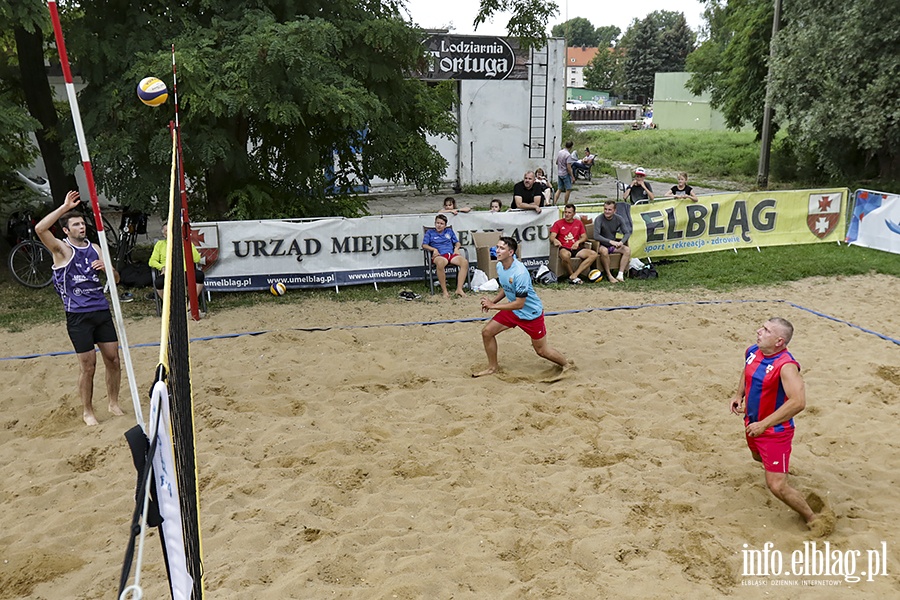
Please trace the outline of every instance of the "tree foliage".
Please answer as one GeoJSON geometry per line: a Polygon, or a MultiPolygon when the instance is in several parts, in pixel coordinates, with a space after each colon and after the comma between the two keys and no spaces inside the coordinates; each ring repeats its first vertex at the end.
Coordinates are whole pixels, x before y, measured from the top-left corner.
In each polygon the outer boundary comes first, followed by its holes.
{"type": "Polygon", "coordinates": [[[767,70],[774,6],[771,0],[708,0],[704,15],[708,24],[709,37],[688,58],[687,67],[692,74],[687,87],[695,94],[709,91],[712,106],[722,112],[727,126],[736,130],[750,123],[760,132],[765,101],[767,70]]]}
{"type": "Polygon", "coordinates": [[[614,46],[621,33],[621,29],[619,27],[612,25],[608,25],[606,26],[600,26],[596,28],[596,46],[600,48],[605,48],[614,46]]]}
{"type": "Polygon", "coordinates": [[[519,38],[520,46],[526,50],[532,47],[542,47],[547,41],[547,26],[550,18],[558,14],[558,5],[552,0],[480,0],[480,7],[473,24],[477,27],[491,19],[495,15],[501,12],[508,12],[512,14],[507,24],[507,31],[510,36],[519,38]]]}
{"type": "Polygon", "coordinates": [[[668,11],[654,11],[641,20],[635,20],[618,45],[625,49],[624,66],[624,95],[632,100],[647,101],[653,98],[655,73],[679,71],[684,70],[686,58],[693,49],[696,37],[687,25],[683,13],[668,11]]]}
{"type": "Polygon", "coordinates": [[[456,98],[448,85],[432,86],[409,76],[425,60],[420,34],[400,17],[398,5],[388,0],[312,2],[300,3],[273,0],[170,3],[154,0],[139,3],[99,0],[83,5],[83,20],[71,31],[69,43],[88,85],[81,94],[98,180],[105,191],[132,206],[147,207],[155,199],[167,198],[171,142],[166,126],[173,117],[173,101],[160,108],[143,107],[135,96],[135,84],[150,74],[172,84],[170,43],[175,45],[178,74],[178,96],[187,179],[207,218],[297,217],[339,213],[353,214],[361,204],[343,193],[359,182],[359,174],[409,182],[419,187],[436,187],[447,163],[426,140],[426,134],[451,135],[456,129],[450,113],[456,98]]]}
{"type": "Polygon", "coordinates": [[[835,0],[792,0],[786,8],[788,19],[776,38],[773,68],[772,93],[779,121],[788,128],[793,145],[812,154],[818,165],[828,174],[834,176],[865,172],[867,162],[877,167],[880,178],[900,179],[900,55],[897,51],[900,27],[900,18],[895,5],[874,0],[839,1],[835,0]]]}
{"type": "Polygon", "coordinates": [[[621,32],[620,28],[613,25],[595,27],[588,19],[581,17],[577,17],[553,26],[550,33],[553,37],[566,39],[567,46],[580,46],[606,48],[614,45],[621,32]]]}
{"type": "Polygon", "coordinates": [[[584,69],[585,86],[590,89],[608,91],[615,96],[622,96],[622,83],[624,79],[624,52],[619,48],[601,48],[584,69]]]}
{"type": "MultiPolygon", "coordinates": [[[[877,173],[886,178],[900,178],[900,92],[896,83],[900,57],[896,51],[900,17],[892,5],[866,0],[848,3],[831,0],[793,0],[784,3],[779,34],[774,44],[772,92],[775,124],[790,131],[786,148],[799,169],[814,168],[827,175],[863,177],[877,173]]],[[[712,105],[723,113],[728,126],[737,129],[750,122],[760,132],[765,99],[774,4],[769,0],[708,0],[705,14],[710,37],[689,57],[688,66],[693,73],[688,85],[694,93],[709,91],[712,105]]]]}
{"type": "Polygon", "coordinates": [[[566,40],[566,45],[570,47],[578,46],[595,47],[597,44],[597,32],[593,25],[588,19],[581,17],[577,17],[556,25],[551,30],[552,37],[563,38],[566,40]]]}
{"type": "Polygon", "coordinates": [[[39,123],[27,112],[22,85],[22,80],[14,33],[17,28],[28,27],[32,30],[41,26],[36,9],[37,2],[16,2],[9,0],[0,0],[0,133],[0,174],[5,174],[15,169],[24,168],[33,161],[37,153],[28,134],[38,129],[39,123]]]}

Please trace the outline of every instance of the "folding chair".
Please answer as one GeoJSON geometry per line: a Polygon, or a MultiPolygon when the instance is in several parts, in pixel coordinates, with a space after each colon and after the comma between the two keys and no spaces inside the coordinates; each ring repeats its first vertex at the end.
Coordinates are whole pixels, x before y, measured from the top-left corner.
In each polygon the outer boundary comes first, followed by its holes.
{"type": "Polygon", "coordinates": [[[616,200],[620,200],[620,192],[623,199],[625,191],[632,181],[632,173],[630,168],[624,168],[616,167],[616,185],[617,195],[616,200]]]}
{"type": "MultiPolygon", "coordinates": [[[[156,280],[160,275],[159,271],[152,269],[153,282],[151,287],[155,302],[157,316],[162,316],[162,306],[163,302],[155,287],[156,280]]],[[[199,310],[204,315],[208,313],[208,306],[211,299],[211,291],[204,285],[198,299],[199,301],[199,310]]]]}
{"type": "MultiPolygon", "coordinates": [[[[436,268],[432,261],[432,255],[430,251],[423,249],[423,256],[425,277],[429,285],[431,295],[435,295],[435,287],[440,287],[436,268]]],[[[459,277],[458,267],[454,265],[448,265],[445,269],[445,273],[448,278],[454,276],[459,277]]],[[[464,288],[471,289],[471,283],[472,271],[471,268],[465,273],[465,281],[464,288]]],[[[460,250],[461,254],[469,261],[469,255],[467,249],[461,245],[460,250]]],[[[432,227],[423,227],[423,240],[424,234],[431,230],[435,229],[432,227]]],[[[449,226],[444,231],[453,229],[449,226]]]]}
{"type": "Polygon", "coordinates": [[[587,181],[591,181],[592,177],[591,170],[593,165],[587,165],[576,167],[573,164],[573,173],[575,180],[581,179],[587,181]]]}

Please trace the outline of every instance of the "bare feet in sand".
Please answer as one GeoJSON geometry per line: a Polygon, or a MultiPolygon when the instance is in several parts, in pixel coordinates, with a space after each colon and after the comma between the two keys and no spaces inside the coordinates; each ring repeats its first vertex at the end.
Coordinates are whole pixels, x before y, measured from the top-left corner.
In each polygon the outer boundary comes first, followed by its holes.
{"type": "Polygon", "coordinates": [[[491,375],[497,372],[497,368],[489,368],[487,369],[476,373],[472,373],[472,377],[474,378],[491,375]]]}
{"type": "Polygon", "coordinates": [[[85,412],[83,414],[83,419],[86,425],[91,426],[99,425],[96,418],[93,413],[85,412]]]}
{"type": "Polygon", "coordinates": [[[463,291],[459,290],[458,289],[455,293],[456,296],[461,298],[466,297],[466,295],[463,291]]]}
{"type": "Polygon", "coordinates": [[[541,380],[541,382],[546,383],[553,383],[567,378],[571,371],[575,369],[575,364],[573,360],[569,360],[565,366],[559,366],[559,372],[551,376],[541,380]]]}
{"type": "Polygon", "coordinates": [[[108,405],[108,409],[111,414],[118,416],[124,416],[124,413],[117,403],[111,403],[108,405]]]}
{"type": "Polygon", "coordinates": [[[821,497],[814,493],[811,493],[807,496],[806,501],[810,508],[816,513],[812,520],[808,521],[807,525],[813,536],[819,538],[828,536],[834,531],[836,523],[836,517],[832,511],[821,497]]]}

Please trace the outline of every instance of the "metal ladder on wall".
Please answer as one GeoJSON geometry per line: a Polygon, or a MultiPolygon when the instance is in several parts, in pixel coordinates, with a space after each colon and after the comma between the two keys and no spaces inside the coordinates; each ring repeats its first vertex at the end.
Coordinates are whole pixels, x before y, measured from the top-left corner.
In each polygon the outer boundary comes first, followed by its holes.
{"type": "Polygon", "coordinates": [[[529,135],[529,159],[541,159],[546,158],[546,147],[548,80],[549,44],[545,44],[542,49],[531,49],[530,76],[530,112],[529,135]]]}

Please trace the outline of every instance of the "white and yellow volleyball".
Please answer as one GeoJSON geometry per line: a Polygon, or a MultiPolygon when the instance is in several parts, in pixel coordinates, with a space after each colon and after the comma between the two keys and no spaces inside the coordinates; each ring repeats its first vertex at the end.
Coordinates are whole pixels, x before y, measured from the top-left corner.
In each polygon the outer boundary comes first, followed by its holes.
{"type": "Polygon", "coordinates": [[[270,291],[272,295],[277,296],[282,296],[286,293],[287,289],[283,282],[277,282],[270,286],[270,291]]]}
{"type": "Polygon", "coordinates": [[[153,77],[146,77],[140,81],[137,87],[137,94],[139,99],[146,105],[155,107],[164,104],[167,100],[168,95],[167,88],[164,82],[157,78],[153,77]]]}

